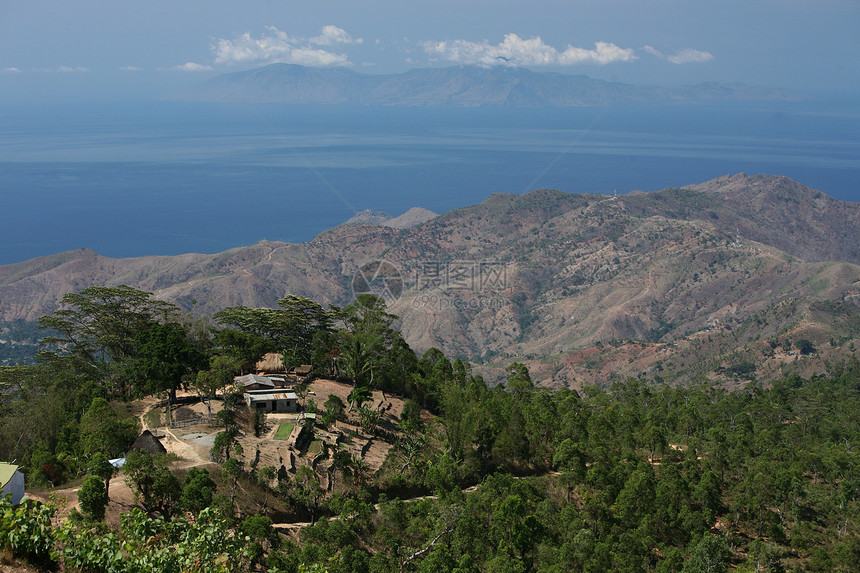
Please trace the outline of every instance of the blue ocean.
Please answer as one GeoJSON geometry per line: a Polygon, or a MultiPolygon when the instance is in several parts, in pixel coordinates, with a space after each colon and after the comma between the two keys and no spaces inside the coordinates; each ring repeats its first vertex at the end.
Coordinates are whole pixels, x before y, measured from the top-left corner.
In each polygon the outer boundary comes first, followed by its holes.
{"type": "Polygon", "coordinates": [[[302,242],[350,218],[358,210],[375,208],[396,216],[416,205],[440,212],[478,203],[494,193],[522,193],[541,187],[576,193],[620,193],[680,186],[738,172],[783,174],[842,200],[860,201],[860,113],[856,106],[814,103],[747,103],[554,109],[431,109],[199,104],[155,101],[146,103],[0,107],[0,265],[73,249],[89,248],[111,258],[196,252],[211,253],[268,240],[302,242]]]}

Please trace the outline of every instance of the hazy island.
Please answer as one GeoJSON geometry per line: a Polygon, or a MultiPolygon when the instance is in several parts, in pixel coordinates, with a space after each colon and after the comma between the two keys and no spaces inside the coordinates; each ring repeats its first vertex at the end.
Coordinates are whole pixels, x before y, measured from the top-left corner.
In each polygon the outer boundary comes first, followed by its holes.
{"type": "Polygon", "coordinates": [[[195,86],[173,94],[168,99],[191,101],[232,103],[349,104],[395,106],[443,106],[466,107],[491,106],[514,107],[557,107],[709,101],[792,101],[804,99],[802,95],[783,89],[711,82],[691,86],[658,87],[634,85],[591,78],[587,76],[533,71],[526,68],[465,66],[419,69],[397,74],[372,75],[359,73],[346,68],[310,68],[292,64],[271,64],[264,67],[220,75],[195,86]]]}

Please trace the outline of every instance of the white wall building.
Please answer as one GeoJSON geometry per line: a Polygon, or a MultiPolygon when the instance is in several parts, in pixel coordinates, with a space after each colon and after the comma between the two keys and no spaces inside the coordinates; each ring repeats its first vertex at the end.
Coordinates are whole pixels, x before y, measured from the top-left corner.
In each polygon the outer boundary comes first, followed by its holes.
{"type": "Polygon", "coordinates": [[[257,390],[243,393],[245,400],[249,407],[253,411],[260,411],[270,413],[295,413],[298,409],[298,398],[296,394],[288,391],[257,390]]]}

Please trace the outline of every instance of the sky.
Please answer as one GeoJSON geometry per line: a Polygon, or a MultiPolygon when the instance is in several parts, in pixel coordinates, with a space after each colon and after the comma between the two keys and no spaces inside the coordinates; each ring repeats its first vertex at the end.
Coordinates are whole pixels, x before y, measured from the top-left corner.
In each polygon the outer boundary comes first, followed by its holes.
{"type": "Polygon", "coordinates": [[[315,66],[346,66],[360,73],[383,74],[416,68],[458,65],[517,66],[645,85],[686,85],[709,81],[787,88],[805,93],[860,94],[860,5],[858,0],[467,0],[246,0],[148,0],[142,3],[125,0],[0,0],[0,101],[157,98],[216,75],[281,62],[315,66]]]}

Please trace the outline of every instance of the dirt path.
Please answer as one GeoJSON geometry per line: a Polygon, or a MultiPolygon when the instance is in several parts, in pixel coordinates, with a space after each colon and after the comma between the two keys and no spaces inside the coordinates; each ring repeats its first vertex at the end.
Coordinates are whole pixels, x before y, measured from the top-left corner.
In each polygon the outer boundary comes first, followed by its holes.
{"type": "MultiPolygon", "coordinates": [[[[179,432],[181,436],[190,434],[187,429],[177,429],[173,430],[166,427],[162,429],[164,433],[164,438],[160,440],[167,450],[181,458],[181,462],[174,463],[171,467],[176,468],[187,468],[205,465],[212,463],[209,456],[210,448],[204,445],[191,443],[176,436],[173,431],[179,432]]],[[[196,435],[199,433],[192,433],[196,435]]]]}

